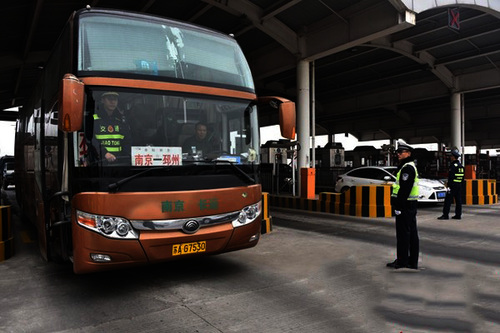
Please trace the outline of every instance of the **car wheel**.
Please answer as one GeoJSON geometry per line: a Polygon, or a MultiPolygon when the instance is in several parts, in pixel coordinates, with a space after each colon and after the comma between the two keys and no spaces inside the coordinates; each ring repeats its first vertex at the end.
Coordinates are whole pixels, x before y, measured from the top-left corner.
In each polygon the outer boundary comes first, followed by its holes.
{"type": "Polygon", "coordinates": [[[345,186],[341,188],[341,193],[343,193],[349,190],[351,188],[349,186],[345,186]]]}

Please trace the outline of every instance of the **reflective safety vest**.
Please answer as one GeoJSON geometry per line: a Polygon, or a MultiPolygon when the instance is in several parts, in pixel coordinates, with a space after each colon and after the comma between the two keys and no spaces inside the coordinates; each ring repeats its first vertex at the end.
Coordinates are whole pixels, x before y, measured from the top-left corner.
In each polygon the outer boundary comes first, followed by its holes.
{"type": "Polygon", "coordinates": [[[403,166],[398,172],[396,177],[396,181],[392,186],[392,192],[391,196],[393,197],[397,197],[400,187],[400,177],[401,171],[405,166],[410,165],[415,169],[415,177],[413,185],[409,196],[407,200],[418,200],[419,195],[418,182],[419,184],[418,172],[415,164],[413,161],[405,164],[403,166]]]}
{"type": "Polygon", "coordinates": [[[456,161],[452,164],[455,166],[455,170],[456,170],[453,176],[453,182],[456,183],[461,183],[464,179],[464,169],[462,165],[457,161],[456,161]]]}
{"type": "MultiPolygon", "coordinates": [[[[94,136],[100,142],[101,146],[105,148],[109,152],[114,153],[122,151],[122,141],[125,136],[121,132],[121,126],[117,120],[115,124],[100,124],[97,130],[99,132],[94,136]]],[[[94,121],[102,120],[98,114],[93,114],[94,121]]]]}

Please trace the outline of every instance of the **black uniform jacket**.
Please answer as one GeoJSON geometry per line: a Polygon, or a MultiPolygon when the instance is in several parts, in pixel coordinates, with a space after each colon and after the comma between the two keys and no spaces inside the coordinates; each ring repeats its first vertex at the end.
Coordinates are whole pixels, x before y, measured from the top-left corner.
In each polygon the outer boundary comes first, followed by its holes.
{"type": "MultiPolygon", "coordinates": [[[[456,160],[451,163],[449,174],[448,177],[448,181],[447,183],[448,187],[452,185],[460,184],[462,182],[455,182],[455,179],[457,179],[457,173],[462,173],[464,172],[459,172],[459,168],[463,168],[462,164],[457,160],[456,160]]],[[[463,181],[463,176],[462,179],[463,181]]]]}

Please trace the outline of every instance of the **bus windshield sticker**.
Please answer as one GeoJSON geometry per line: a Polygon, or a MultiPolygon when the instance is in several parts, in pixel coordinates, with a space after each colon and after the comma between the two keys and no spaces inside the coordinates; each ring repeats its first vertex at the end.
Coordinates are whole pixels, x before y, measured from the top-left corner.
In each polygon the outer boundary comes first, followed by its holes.
{"type": "Polygon", "coordinates": [[[241,164],[241,158],[242,157],[238,156],[223,155],[217,158],[218,161],[227,161],[239,164],[241,164]]]}
{"type": "Polygon", "coordinates": [[[134,166],[173,166],[182,165],[182,147],[152,147],[148,146],[144,147],[133,146],[131,149],[131,164],[134,166]]]}

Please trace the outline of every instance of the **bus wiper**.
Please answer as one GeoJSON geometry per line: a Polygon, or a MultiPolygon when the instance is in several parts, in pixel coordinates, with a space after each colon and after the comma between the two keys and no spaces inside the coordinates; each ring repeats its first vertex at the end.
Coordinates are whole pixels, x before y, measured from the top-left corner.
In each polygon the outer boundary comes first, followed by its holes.
{"type": "Polygon", "coordinates": [[[214,160],[210,162],[214,164],[221,163],[226,163],[230,165],[233,170],[237,171],[237,173],[250,182],[255,184],[256,182],[256,181],[240,168],[233,162],[228,160],[214,160]]]}
{"type": "Polygon", "coordinates": [[[172,168],[170,167],[152,167],[133,175],[126,178],[120,180],[114,183],[109,184],[108,187],[108,191],[114,193],[116,192],[121,185],[131,180],[141,176],[154,170],[167,170],[172,168]]]}

